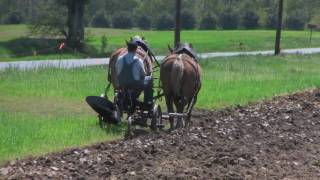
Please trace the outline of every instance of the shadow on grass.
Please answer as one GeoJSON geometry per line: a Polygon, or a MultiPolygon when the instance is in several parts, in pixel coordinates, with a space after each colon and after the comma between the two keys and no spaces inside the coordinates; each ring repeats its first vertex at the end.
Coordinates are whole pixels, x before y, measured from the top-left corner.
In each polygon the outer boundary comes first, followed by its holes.
{"type": "Polygon", "coordinates": [[[59,50],[59,45],[66,40],[60,39],[35,38],[21,37],[23,38],[14,39],[9,41],[1,42],[0,43],[0,51],[4,52],[4,54],[0,54],[0,58],[6,58],[11,57],[11,58],[28,56],[47,55],[55,55],[72,54],[78,57],[102,57],[106,55],[101,53],[93,46],[88,45],[86,44],[82,52],[75,51],[72,49],[67,47],[62,50],[59,50]]]}

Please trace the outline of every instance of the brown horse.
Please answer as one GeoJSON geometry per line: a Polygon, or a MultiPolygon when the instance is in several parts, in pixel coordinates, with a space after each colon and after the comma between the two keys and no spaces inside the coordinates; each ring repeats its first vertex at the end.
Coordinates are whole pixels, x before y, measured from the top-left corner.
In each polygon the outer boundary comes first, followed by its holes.
{"type": "MultiPolygon", "coordinates": [[[[189,126],[193,107],[196,101],[197,96],[199,91],[201,87],[201,79],[200,81],[201,70],[199,65],[194,57],[187,53],[181,52],[176,52],[171,50],[171,54],[166,57],[161,65],[160,72],[160,78],[164,92],[166,103],[168,109],[168,113],[173,113],[174,111],[173,102],[176,107],[177,113],[183,113],[186,105],[188,105],[188,109],[187,114],[185,121],[183,117],[178,117],[178,120],[176,126],[178,128],[189,126]]],[[[170,129],[174,129],[174,118],[170,116],[170,129]]],[[[184,44],[176,49],[181,49],[181,46],[187,46],[187,49],[192,49],[192,45],[188,44],[184,44]]]]}

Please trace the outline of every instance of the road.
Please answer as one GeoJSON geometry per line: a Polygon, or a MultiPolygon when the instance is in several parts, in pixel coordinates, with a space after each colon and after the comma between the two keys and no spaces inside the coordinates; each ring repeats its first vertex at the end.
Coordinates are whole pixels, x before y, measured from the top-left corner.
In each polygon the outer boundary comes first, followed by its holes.
{"type": "MultiPolygon", "coordinates": [[[[109,62],[109,58],[94,58],[90,59],[79,59],[57,60],[49,60],[31,61],[27,61],[5,62],[0,62],[0,71],[8,68],[12,68],[21,70],[25,70],[43,68],[47,67],[66,68],[66,69],[71,68],[88,66],[101,65],[107,65],[109,62]]],[[[220,57],[244,56],[247,55],[273,55],[275,51],[253,51],[249,52],[221,52],[207,53],[203,53],[199,54],[200,59],[204,59],[220,57]]],[[[313,54],[320,53],[320,48],[303,48],[301,49],[292,49],[282,50],[282,54],[313,54]]],[[[164,57],[164,56],[157,56],[156,58],[161,61],[164,57]]]]}

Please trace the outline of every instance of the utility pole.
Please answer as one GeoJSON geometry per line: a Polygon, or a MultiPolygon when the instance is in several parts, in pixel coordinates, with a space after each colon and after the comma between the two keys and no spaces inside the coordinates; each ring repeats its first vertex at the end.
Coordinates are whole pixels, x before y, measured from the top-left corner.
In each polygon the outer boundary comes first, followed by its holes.
{"type": "Polygon", "coordinates": [[[281,43],[281,36],[283,17],[283,8],[284,0],[279,0],[278,15],[277,30],[276,34],[275,49],[275,55],[279,55],[281,51],[280,47],[281,43]]]}
{"type": "Polygon", "coordinates": [[[181,0],[176,0],[176,8],[175,23],[175,28],[174,47],[176,47],[180,42],[180,35],[181,27],[180,27],[181,25],[180,20],[181,22],[181,0]]]}

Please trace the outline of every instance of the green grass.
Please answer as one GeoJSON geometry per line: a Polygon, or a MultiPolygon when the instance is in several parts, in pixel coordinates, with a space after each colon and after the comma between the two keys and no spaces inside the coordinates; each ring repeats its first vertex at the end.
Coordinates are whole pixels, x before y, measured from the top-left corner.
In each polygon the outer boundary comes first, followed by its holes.
{"type": "MultiPolygon", "coordinates": [[[[243,51],[264,50],[270,50],[274,48],[275,30],[233,30],[223,31],[219,30],[205,31],[195,30],[193,31],[182,31],[181,37],[183,41],[193,43],[195,49],[199,52],[243,51]],[[244,44],[240,47],[240,43],[244,44]]],[[[146,31],[134,29],[132,30],[107,29],[99,28],[87,28],[86,31],[87,36],[86,39],[91,48],[88,53],[84,54],[75,53],[68,51],[64,52],[67,54],[61,58],[75,58],[98,57],[103,57],[108,55],[116,49],[125,45],[125,40],[127,40],[131,37],[138,34],[145,37],[156,54],[165,54],[168,52],[167,47],[168,44],[173,45],[173,31],[146,31]],[[104,53],[100,51],[101,47],[101,38],[104,34],[108,40],[107,48],[104,53]]],[[[41,59],[60,59],[58,50],[53,50],[49,52],[43,52],[44,55],[38,56],[42,53],[37,51],[48,48],[56,47],[59,42],[58,40],[52,40],[30,37],[27,26],[22,25],[0,25],[0,61],[5,61],[41,59]],[[25,53],[26,55],[16,56],[25,53]],[[36,51],[37,55],[32,54],[36,51]]],[[[316,47],[320,46],[320,32],[315,32],[313,36],[313,40],[311,44],[309,42],[309,31],[283,31],[282,45],[282,49],[295,48],[316,47]]]]}
{"type": "Polygon", "coordinates": [[[213,61],[205,61],[201,64],[203,68],[203,86],[198,99],[198,107],[205,108],[218,108],[236,105],[244,105],[250,102],[254,102],[259,100],[273,97],[273,96],[313,87],[320,87],[320,55],[304,56],[293,56],[279,57],[261,57],[249,56],[251,57],[220,58],[213,61]]]}
{"type": "MultiPolygon", "coordinates": [[[[84,98],[89,95],[98,95],[103,92],[106,84],[106,67],[88,67],[69,70],[59,69],[46,69],[34,71],[18,71],[11,69],[0,72],[0,162],[7,160],[46,153],[63,149],[67,147],[80,146],[121,137],[124,127],[110,129],[106,131],[100,130],[96,124],[97,120],[95,115],[85,103],[84,98]]],[[[242,105],[279,95],[314,87],[320,87],[320,55],[300,56],[268,57],[261,56],[222,58],[211,60],[201,61],[203,72],[203,86],[198,99],[197,108],[222,108],[240,104],[242,105]]]]}

